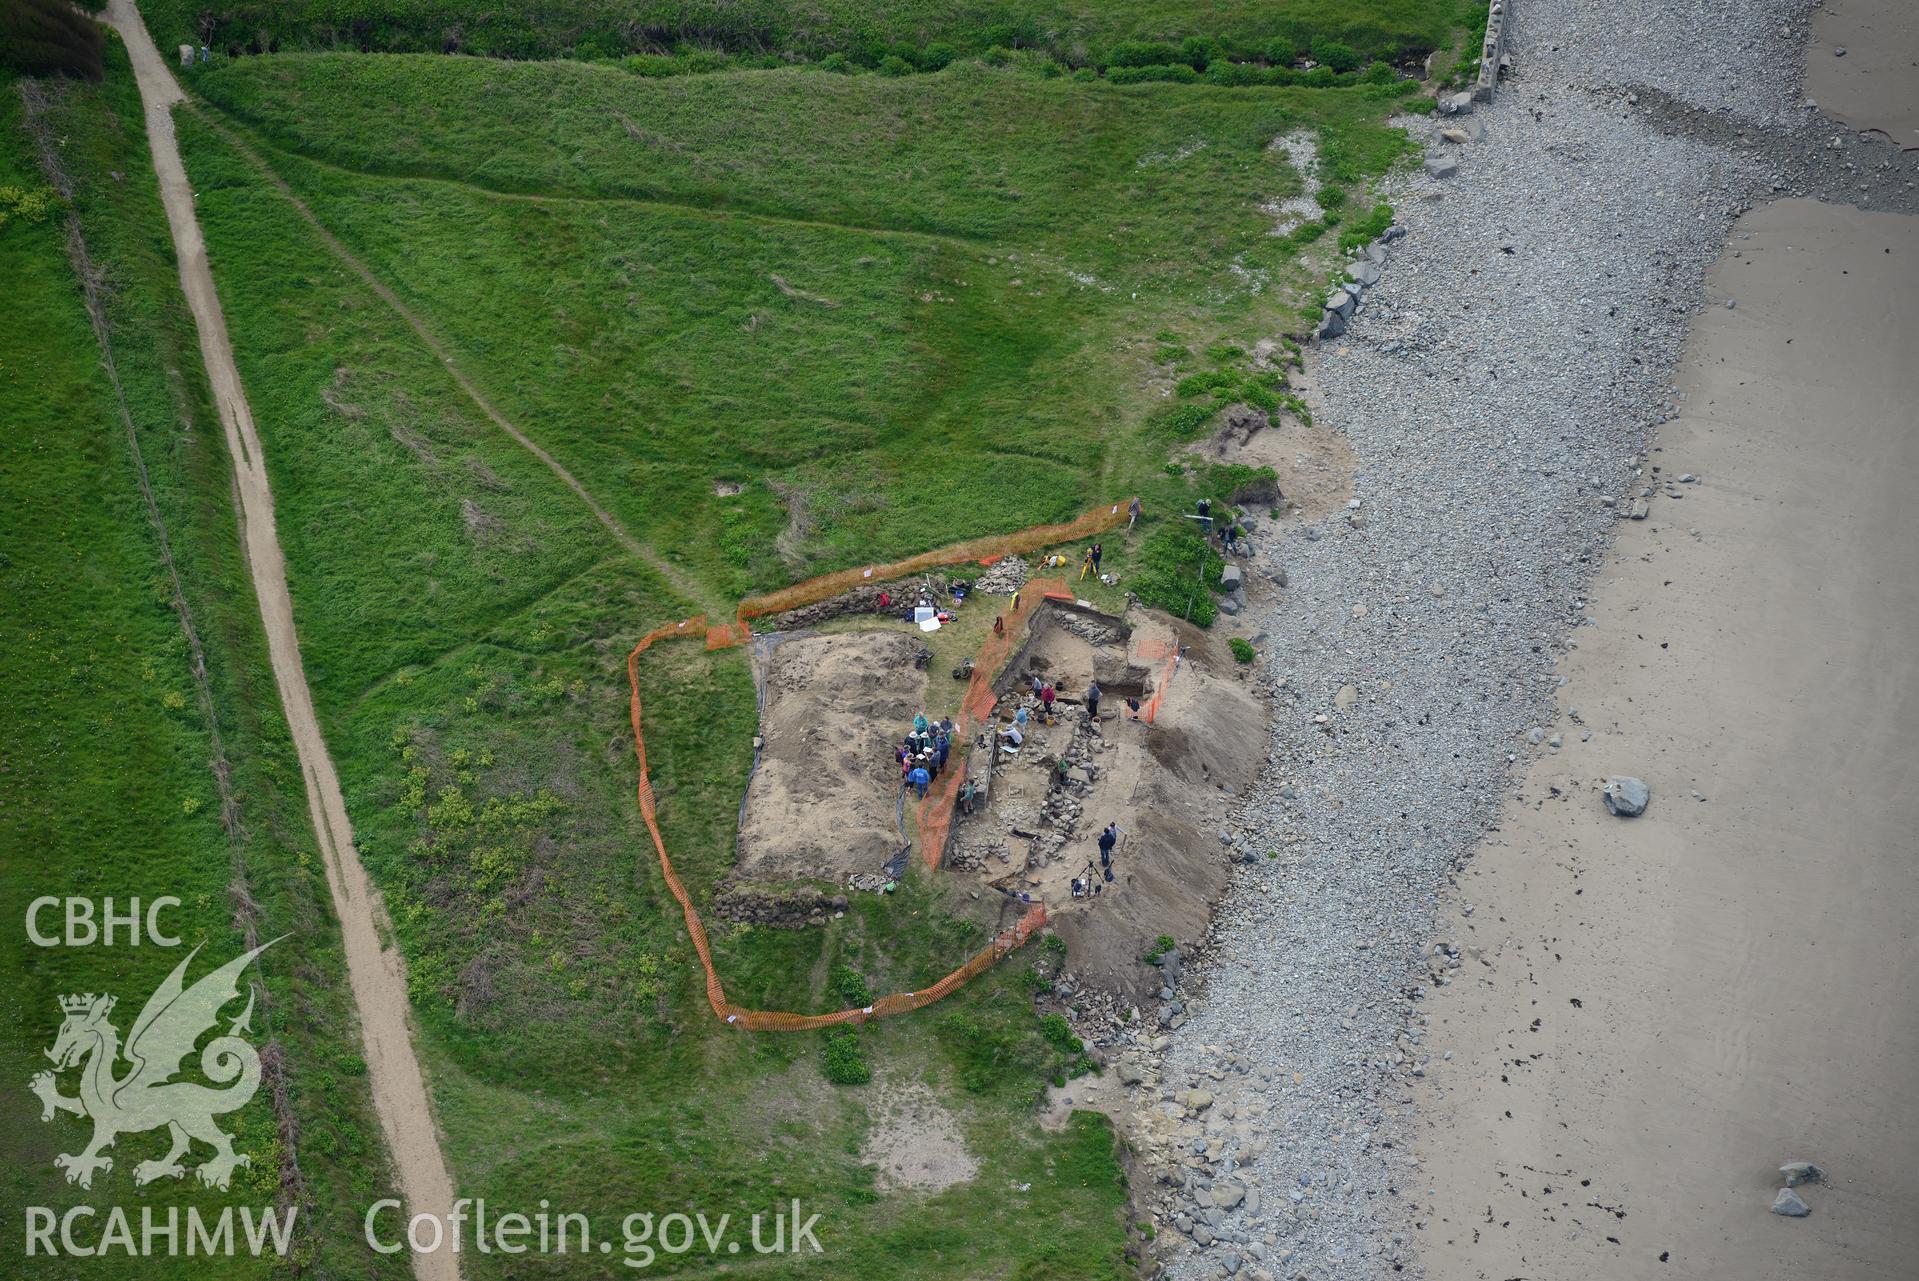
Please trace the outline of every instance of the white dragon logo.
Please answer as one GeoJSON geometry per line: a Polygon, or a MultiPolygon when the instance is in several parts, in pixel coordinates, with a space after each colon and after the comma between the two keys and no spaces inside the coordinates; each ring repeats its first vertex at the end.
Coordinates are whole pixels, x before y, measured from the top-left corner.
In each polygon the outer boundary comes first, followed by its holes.
{"type": "Polygon", "coordinates": [[[65,1170],[67,1181],[89,1189],[95,1172],[112,1170],[112,1158],[101,1154],[121,1134],[168,1128],[172,1147],[162,1159],[141,1161],[134,1169],[136,1185],[185,1175],[180,1159],[195,1138],[215,1148],[215,1156],[196,1169],[200,1183],[225,1191],[235,1168],[252,1164],[248,1156],[234,1152],[231,1137],[214,1124],[214,1117],[241,1109],[255,1094],[262,1076],[259,1055],[238,1033],[247,1030],[254,1003],[250,988],[246,1009],[201,1052],[200,1067],[208,1079],[227,1088],[215,1089],[192,1082],[172,1080],[201,1036],[216,1025],[221,1008],[239,997],[239,976],[274,940],[250,951],[185,988],[182,976],[200,949],[196,946],[150,997],[133,1024],[123,1052],[132,1068],[117,1078],[113,1069],[122,1051],[117,1030],[108,1018],[118,998],[108,995],[66,996],[60,1002],[65,1018],[48,1056],[56,1069],[35,1074],[29,1087],[42,1101],[44,1122],[62,1110],[94,1121],[92,1140],[79,1155],[56,1155],[54,1165],[65,1170]],[[83,1063],[77,1098],[59,1094],[56,1074],[83,1063]]]}

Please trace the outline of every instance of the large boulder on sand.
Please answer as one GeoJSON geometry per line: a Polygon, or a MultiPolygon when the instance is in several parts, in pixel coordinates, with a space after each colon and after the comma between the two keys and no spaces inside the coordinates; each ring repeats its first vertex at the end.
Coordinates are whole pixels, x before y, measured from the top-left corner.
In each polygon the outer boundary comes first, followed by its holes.
{"type": "Polygon", "coordinates": [[[1644,813],[1650,799],[1650,789],[1646,783],[1634,777],[1620,777],[1607,780],[1602,793],[1602,799],[1609,813],[1622,817],[1636,817],[1644,813]]]}

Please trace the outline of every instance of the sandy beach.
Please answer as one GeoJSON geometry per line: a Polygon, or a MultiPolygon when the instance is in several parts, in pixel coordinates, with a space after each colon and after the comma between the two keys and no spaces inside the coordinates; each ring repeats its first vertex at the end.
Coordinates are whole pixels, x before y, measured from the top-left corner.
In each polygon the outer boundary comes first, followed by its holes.
{"type": "MultiPolygon", "coordinates": [[[[1802,1],[1528,0],[1511,8],[1508,75],[1465,119],[1403,118],[1427,160],[1378,184],[1401,227],[1345,329],[1309,347],[1308,403],[1357,457],[1349,508],[1332,521],[1260,524],[1250,569],[1284,588],[1255,622],[1274,712],[1264,775],[1221,824],[1220,841],[1240,862],[1210,929],[1146,1023],[1114,1046],[1158,1254],[1176,1281],[1321,1281],[1915,1276],[1916,1126],[1914,770],[1901,732],[1916,721],[1913,475],[1919,154],[1809,107],[1802,75],[1821,15],[1802,1]],[[1801,1158],[1832,1171],[1803,1220],[1769,1214],[1781,1164],[1801,1158]],[[1652,811],[1636,821],[1606,815],[1597,785],[1621,773],[1651,782],[1652,811]]],[[[1843,77],[1879,74],[1849,46],[1843,77]]]]}
{"type": "Polygon", "coordinates": [[[1881,0],[1828,0],[1813,12],[1812,37],[1806,52],[1806,94],[1829,116],[1856,129],[1876,129],[1885,132],[1896,146],[1906,149],[1919,148],[1919,5],[1881,0]]]}
{"type": "Polygon", "coordinates": [[[1420,1256],[1432,1278],[1804,1277],[1911,1278],[1919,1264],[1919,946],[1919,769],[1905,741],[1919,720],[1918,506],[1910,498],[1919,480],[1919,219],[1790,199],[1745,215],[1714,271],[1677,380],[1683,406],[1645,456],[1651,518],[1624,524],[1564,663],[1556,748],[1539,745],[1498,828],[1460,879],[1453,937],[1464,962],[1429,1004],[1434,1061],[1422,1094],[1420,1256]],[[1782,1161],[1815,1160],[1832,1182],[1803,1189],[1810,1218],[1769,1214],[1782,1161]],[[1610,817],[1598,784],[1620,773],[1644,778],[1654,797],[1643,818],[1610,817]]]}

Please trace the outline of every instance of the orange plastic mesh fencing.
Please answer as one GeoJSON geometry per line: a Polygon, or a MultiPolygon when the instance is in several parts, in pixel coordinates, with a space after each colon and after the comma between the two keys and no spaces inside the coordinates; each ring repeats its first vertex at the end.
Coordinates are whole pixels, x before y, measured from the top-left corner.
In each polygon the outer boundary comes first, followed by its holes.
{"type": "Polygon", "coordinates": [[[715,627],[708,628],[705,634],[705,648],[710,651],[727,648],[745,643],[752,638],[752,631],[745,622],[736,622],[715,627]]]}
{"type": "Polygon", "coordinates": [[[991,687],[1007,661],[1022,643],[1024,633],[1035,610],[1046,599],[1074,600],[1062,577],[1028,580],[997,614],[1005,626],[989,633],[974,660],[974,666],[962,704],[962,715],[972,725],[984,723],[998,700],[991,687]]]}
{"type": "MultiPolygon", "coordinates": [[[[1048,920],[1044,905],[1034,903],[1012,927],[1000,931],[988,945],[928,988],[878,997],[871,1006],[815,1015],[747,1009],[728,1002],[714,963],[702,919],[674,869],[658,825],[657,805],[648,774],[638,673],[639,657],[659,640],[698,638],[709,652],[745,643],[752,634],[748,619],[824,600],[868,581],[883,581],[974,558],[987,565],[1004,555],[1035,550],[1110,529],[1125,521],[1126,503],[1091,511],[1071,522],[963,542],[890,564],[827,575],[742,602],[733,623],[709,627],[702,616],[659,627],[642,638],[628,656],[630,714],[638,771],[637,798],[667,885],[680,907],[689,936],[703,968],[709,1002],[716,1015],[729,1025],[755,1031],[797,1031],[840,1025],[919,1009],[944,997],[1028,941],[1048,920]]],[[[961,711],[960,730],[967,737],[989,717],[997,700],[991,687],[1039,604],[1045,599],[1074,599],[1062,578],[1028,581],[999,614],[1004,626],[989,634],[977,655],[961,711]]],[[[916,809],[923,858],[936,867],[949,832],[958,789],[967,775],[963,763],[945,774],[916,809]]]]}
{"type": "MultiPolygon", "coordinates": [[[[1013,926],[999,932],[987,946],[928,988],[878,997],[871,1006],[815,1015],[748,1009],[730,1003],[716,969],[703,922],[668,855],[657,819],[657,805],[648,774],[638,671],[639,657],[658,640],[700,638],[709,650],[739,643],[751,633],[742,623],[708,629],[703,618],[697,617],[655,629],[640,640],[628,656],[630,714],[638,771],[637,798],[667,886],[681,909],[688,935],[703,967],[709,1002],[716,1015],[729,1025],[753,1031],[801,1031],[851,1023],[916,1010],[943,998],[1026,942],[1048,919],[1043,905],[1033,904],[1013,926]]],[[[939,833],[939,845],[929,845],[922,826],[922,850],[931,848],[936,862],[951,817],[952,801],[962,771],[954,770],[945,781],[943,818],[932,820],[939,833]]]]}
{"type": "Polygon", "coordinates": [[[985,536],[925,552],[898,562],[831,573],[742,601],[736,614],[740,622],[826,600],[864,584],[888,581],[947,565],[1026,552],[1080,539],[1126,523],[1128,503],[1122,502],[1092,510],[1069,522],[1033,527],[1010,534],[985,536]]]}
{"type": "Polygon", "coordinates": [[[1176,640],[1169,642],[1142,640],[1137,651],[1141,658],[1149,660],[1165,659],[1165,663],[1156,682],[1151,696],[1142,709],[1141,718],[1149,724],[1154,723],[1164,695],[1180,663],[1181,649],[1176,640]]]}

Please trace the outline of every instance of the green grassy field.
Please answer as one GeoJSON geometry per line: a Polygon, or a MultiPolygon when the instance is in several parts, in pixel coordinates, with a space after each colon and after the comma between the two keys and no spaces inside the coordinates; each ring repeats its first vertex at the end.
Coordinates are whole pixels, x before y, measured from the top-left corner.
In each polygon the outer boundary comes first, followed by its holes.
{"type": "Polygon", "coordinates": [[[1391,57],[1446,45],[1458,6],[1451,0],[1206,0],[1190,5],[1161,0],[1022,0],[1018,3],[935,4],[925,0],[814,0],[649,0],[626,4],[587,0],[475,10],[454,0],[300,0],[296,3],[231,2],[210,5],[179,0],[148,0],[141,7],[163,48],[179,42],[208,43],[234,53],[322,48],[400,52],[461,52],[509,58],[598,57],[690,47],[780,58],[813,59],[835,53],[871,66],[890,54],[915,63],[931,57],[979,54],[994,46],[1040,49],[1076,65],[1108,59],[1123,42],[1209,38],[1234,50],[1263,55],[1278,41],[1286,51],[1308,52],[1314,36],[1340,40],[1366,56],[1391,57]]]}
{"type": "MultiPolygon", "coordinates": [[[[54,199],[43,222],[14,216],[0,226],[0,274],[8,283],[8,306],[0,309],[0,491],[0,587],[8,599],[0,664],[8,711],[0,720],[0,913],[10,923],[0,953],[9,988],[0,1063],[9,1120],[0,1143],[0,1200],[6,1204],[10,1276],[259,1277],[279,1271],[265,1260],[24,1258],[20,1206],[155,1206],[270,1205],[283,1195],[300,1205],[294,1255],[315,1275],[374,1278],[402,1271],[359,1247],[355,1206],[385,1181],[342,964],[291,746],[286,739],[233,524],[227,464],[181,300],[130,80],[117,47],[111,80],[100,88],[50,82],[44,125],[74,183],[74,204],[101,282],[113,356],[138,444],[137,460],[67,253],[67,203],[54,199]],[[189,946],[206,945],[191,978],[245,950],[243,922],[262,940],[288,935],[260,959],[267,1000],[253,1015],[254,1044],[279,1056],[280,1069],[248,1107],[225,1120],[252,1161],[224,1195],[165,1181],[134,1192],[132,1166],[164,1151],[164,1134],[124,1136],[90,1192],[66,1185],[52,1158],[82,1148],[90,1128],[69,1115],[45,1125],[24,1086],[59,1027],[62,994],[115,992],[121,1032],[184,951],[121,945],[40,949],[24,936],[27,902],[42,895],[184,900],[161,920],[189,946]],[[206,666],[201,686],[178,606],[190,615],[206,666]],[[209,763],[218,757],[229,766],[230,812],[209,763]],[[141,462],[152,493],[151,511],[139,488],[141,462]]],[[[0,188],[47,188],[27,131],[18,82],[0,83],[0,188]]],[[[57,911],[39,922],[58,933],[57,911]]]]}
{"type": "MultiPolygon", "coordinates": [[[[1221,369],[1251,375],[1246,353],[1259,337],[1298,325],[1336,238],[1274,237],[1268,206],[1300,182],[1270,142],[1295,127],[1318,132],[1333,185],[1354,190],[1401,152],[1401,136],[1378,126],[1389,90],[1240,91],[1164,86],[1121,88],[1041,80],[971,64],[910,82],[778,72],[654,82],[578,65],[328,56],[264,59],[225,66],[195,82],[213,103],[256,133],[267,163],[435,330],[487,395],[571,469],[630,529],[731,597],[850,564],[1070,516],[1120,494],[1147,493],[1160,511],[1183,496],[1164,474],[1168,450],[1210,428],[1172,388],[1182,376],[1221,369]]],[[[261,179],[241,166],[196,172],[214,219],[253,206],[261,179]]],[[[234,270],[280,271],[257,255],[234,270]]]]}
{"type": "MultiPolygon", "coordinates": [[[[548,1200],[614,1224],[626,1212],[696,1207],[747,1214],[793,1194],[823,1214],[821,1275],[967,1277],[983,1249],[1035,1275],[1111,1275],[1125,1245],[1111,1132],[1083,1123],[1060,1135],[1029,1133],[1031,1099],[1066,1059],[1046,1040],[1016,971],[992,975],[928,1017],[860,1035],[876,1085],[841,1089],[821,1076],[822,1037],[748,1037],[719,1028],[636,811],[623,659],[637,635],[688,606],[601,530],[570,491],[463,403],[450,378],[219,135],[188,112],[178,119],[243,375],[268,454],[306,662],[367,865],[381,886],[407,959],[425,1055],[460,1191],[509,1207],[548,1200]],[[985,1167],[979,1183],[954,1191],[956,1225],[927,1239],[919,1200],[878,1194],[857,1155],[869,1091],[902,1074],[923,1075],[961,1110],[985,1167]],[[985,1200],[1016,1181],[1035,1192],[987,1214],[985,1200]],[[939,1032],[947,1013],[972,1021],[962,1031],[939,1032]]],[[[648,741],[663,823],[681,873],[703,900],[731,864],[734,817],[750,754],[754,697],[743,654],[661,648],[646,658],[648,741]]],[[[825,934],[715,928],[716,951],[737,999],[806,1011],[839,1007],[843,999],[827,980],[833,964],[856,963],[878,989],[923,984],[979,947],[984,930],[928,886],[909,885],[904,897],[867,902],[825,934]]],[[[625,1270],[612,1260],[467,1260],[474,1275],[613,1275],[625,1270]]]]}

